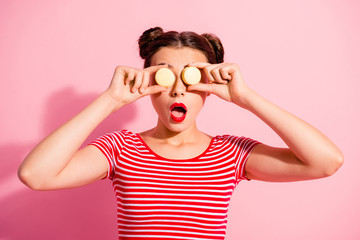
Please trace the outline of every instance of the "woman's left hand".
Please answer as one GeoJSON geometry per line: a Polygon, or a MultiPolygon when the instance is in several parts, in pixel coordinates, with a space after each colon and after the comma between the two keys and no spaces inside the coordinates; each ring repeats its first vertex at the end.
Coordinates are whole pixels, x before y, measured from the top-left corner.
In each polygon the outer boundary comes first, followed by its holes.
{"type": "Polygon", "coordinates": [[[234,103],[245,108],[246,104],[246,92],[247,94],[249,89],[246,85],[244,81],[240,71],[240,67],[236,64],[232,63],[210,64],[211,63],[196,62],[188,65],[201,69],[203,73],[207,79],[206,83],[201,83],[189,86],[188,89],[190,91],[201,91],[208,92],[214,94],[223,99],[234,103]]]}

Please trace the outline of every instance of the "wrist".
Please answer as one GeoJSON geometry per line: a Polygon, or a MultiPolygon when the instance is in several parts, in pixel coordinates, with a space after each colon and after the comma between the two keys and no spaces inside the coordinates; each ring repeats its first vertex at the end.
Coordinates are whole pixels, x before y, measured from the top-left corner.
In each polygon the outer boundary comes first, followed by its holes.
{"type": "Polygon", "coordinates": [[[251,89],[246,87],[241,92],[237,97],[233,99],[233,102],[237,105],[247,110],[251,111],[251,110],[252,103],[257,95],[257,93],[251,89]]]}
{"type": "Polygon", "coordinates": [[[100,98],[104,101],[111,112],[114,112],[123,106],[124,104],[116,100],[106,91],[105,91],[101,94],[100,98]]]}

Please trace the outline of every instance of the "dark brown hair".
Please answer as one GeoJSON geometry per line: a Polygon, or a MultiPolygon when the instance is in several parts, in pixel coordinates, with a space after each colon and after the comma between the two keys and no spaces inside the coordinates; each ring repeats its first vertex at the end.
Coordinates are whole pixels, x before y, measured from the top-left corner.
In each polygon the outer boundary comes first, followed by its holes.
{"type": "Polygon", "coordinates": [[[205,55],[210,63],[222,63],[224,56],[224,50],[221,42],[219,38],[213,34],[205,33],[200,35],[194,32],[187,31],[183,32],[179,32],[173,31],[164,32],[161,27],[155,27],[147,30],[141,35],[138,41],[140,52],[141,58],[145,60],[144,64],[144,68],[149,67],[150,65],[151,57],[162,47],[170,46],[173,47],[188,47],[196,49],[202,51],[205,55]]]}

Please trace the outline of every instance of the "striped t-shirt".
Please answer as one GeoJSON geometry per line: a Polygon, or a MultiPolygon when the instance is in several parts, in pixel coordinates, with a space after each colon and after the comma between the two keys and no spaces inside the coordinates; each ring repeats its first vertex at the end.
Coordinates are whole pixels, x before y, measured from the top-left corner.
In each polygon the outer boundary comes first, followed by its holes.
{"type": "Polygon", "coordinates": [[[108,178],[112,179],[117,201],[118,233],[120,239],[136,240],[143,239],[152,240],[187,239],[214,239],[218,240],[225,239],[225,234],[229,201],[237,183],[246,178],[244,169],[245,163],[252,149],[258,142],[248,138],[225,135],[213,137],[207,149],[200,155],[194,158],[181,160],[169,159],[159,156],[149,148],[138,134],[125,130],[102,136],[91,144],[99,148],[107,158],[109,162],[108,178]]]}

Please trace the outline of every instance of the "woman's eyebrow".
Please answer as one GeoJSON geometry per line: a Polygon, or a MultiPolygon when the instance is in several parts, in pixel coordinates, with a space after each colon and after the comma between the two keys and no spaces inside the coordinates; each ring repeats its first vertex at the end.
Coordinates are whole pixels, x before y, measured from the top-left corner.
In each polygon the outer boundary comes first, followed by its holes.
{"type": "MultiPolygon", "coordinates": [[[[167,65],[171,68],[173,68],[173,65],[166,63],[160,63],[156,65],[167,65]]],[[[186,64],[185,66],[184,64],[184,68],[188,66],[190,64],[186,64]]]]}
{"type": "Polygon", "coordinates": [[[156,65],[167,65],[172,67],[172,65],[162,62],[163,63],[159,63],[156,65]]]}

